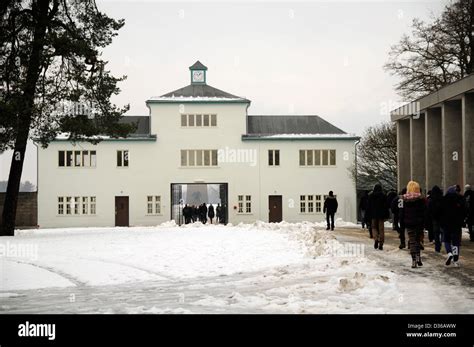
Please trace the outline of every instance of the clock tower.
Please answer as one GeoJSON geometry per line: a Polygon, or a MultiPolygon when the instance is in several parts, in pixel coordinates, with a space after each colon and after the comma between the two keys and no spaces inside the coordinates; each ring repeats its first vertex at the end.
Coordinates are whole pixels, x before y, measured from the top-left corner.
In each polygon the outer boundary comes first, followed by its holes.
{"type": "Polygon", "coordinates": [[[203,65],[200,61],[198,61],[189,67],[191,74],[191,84],[206,84],[206,75],[207,67],[203,65]]]}

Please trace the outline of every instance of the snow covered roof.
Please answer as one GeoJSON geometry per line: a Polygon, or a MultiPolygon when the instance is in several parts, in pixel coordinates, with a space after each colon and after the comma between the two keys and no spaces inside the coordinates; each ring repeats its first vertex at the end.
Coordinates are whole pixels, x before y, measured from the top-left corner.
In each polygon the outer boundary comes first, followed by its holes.
{"type": "Polygon", "coordinates": [[[347,137],[351,138],[355,136],[348,134],[342,130],[316,115],[287,115],[283,116],[279,115],[249,115],[247,118],[247,137],[280,137],[291,138],[314,137],[335,137],[340,138],[347,137]]]}
{"type": "Polygon", "coordinates": [[[227,102],[250,103],[249,100],[242,97],[236,96],[206,84],[191,84],[187,86],[160,96],[152,97],[146,103],[164,103],[175,102],[179,103],[188,102],[227,102]]]}
{"type": "MultiPolygon", "coordinates": [[[[106,140],[110,141],[119,140],[156,140],[156,136],[150,134],[150,116],[125,116],[119,120],[119,123],[126,124],[137,124],[137,129],[126,138],[113,138],[109,136],[101,135],[93,136],[88,139],[106,140]]],[[[69,141],[69,133],[61,133],[56,136],[55,140],[60,141],[69,141]]]]}

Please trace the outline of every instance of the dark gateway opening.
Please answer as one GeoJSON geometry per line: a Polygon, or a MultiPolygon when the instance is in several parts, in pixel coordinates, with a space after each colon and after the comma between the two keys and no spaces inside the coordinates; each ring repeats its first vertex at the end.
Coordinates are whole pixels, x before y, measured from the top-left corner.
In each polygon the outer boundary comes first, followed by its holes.
{"type": "Polygon", "coordinates": [[[205,202],[207,205],[212,204],[215,209],[219,203],[224,212],[224,219],[219,222],[226,224],[228,221],[228,183],[171,183],[171,220],[175,220],[178,225],[184,224],[183,208],[186,204],[198,206],[205,202]]]}

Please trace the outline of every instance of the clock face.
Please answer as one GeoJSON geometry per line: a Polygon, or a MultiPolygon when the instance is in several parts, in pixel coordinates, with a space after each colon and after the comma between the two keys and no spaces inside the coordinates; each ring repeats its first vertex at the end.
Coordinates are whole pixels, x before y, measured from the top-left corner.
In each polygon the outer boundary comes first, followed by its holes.
{"type": "Polygon", "coordinates": [[[196,70],[192,72],[193,82],[204,82],[204,71],[198,70],[196,70]]]}

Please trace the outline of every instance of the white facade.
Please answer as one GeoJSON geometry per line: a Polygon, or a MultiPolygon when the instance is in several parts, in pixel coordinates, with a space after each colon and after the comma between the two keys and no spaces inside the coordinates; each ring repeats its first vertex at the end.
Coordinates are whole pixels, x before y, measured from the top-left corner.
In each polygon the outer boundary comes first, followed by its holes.
{"type": "Polygon", "coordinates": [[[115,197],[127,196],[129,200],[129,225],[156,225],[171,219],[171,183],[228,183],[228,222],[235,223],[259,220],[269,221],[269,195],[282,196],[282,219],[287,222],[324,220],[324,215],[313,206],[313,213],[301,213],[300,195],[324,196],[332,189],[339,202],[339,208],[336,216],[348,221],[356,221],[356,190],[348,169],[354,162],[355,138],[351,136],[311,135],[278,135],[243,138],[247,133],[247,112],[250,102],[244,99],[212,97],[171,97],[153,98],[147,101],[150,112],[150,136],[124,139],[107,139],[95,145],[86,142],[73,144],[65,140],[58,140],[51,143],[47,149],[38,148],[38,222],[40,227],[115,226],[115,197]],[[217,167],[185,167],[181,165],[181,150],[219,150],[217,167]],[[80,151],[96,151],[96,167],[59,166],[58,151],[80,151]],[[336,165],[300,166],[300,150],[335,150],[336,165]],[[212,127],[182,127],[181,118],[183,114],[216,115],[217,125],[212,127]],[[251,196],[251,213],[238,213],[238,195],[251,196]],[[160,196],[161,212],[148,214],[148,196],[160,196]],[[117,167],[117,150],[128,150],[129,167],[117,167]],[[280,166],[268,166],[268,150],[279,150],[280,166]],[[227,162],[237,153],[249,155],[250,162],[227,162]],[[91,211],[91,197],[95,197],[95,211],[91,211]],[[80,204],[76,211],[74,197],[79,197],[80,204]],[[58,203],[59,197],[63,197],[62,211],[58,203]],[[83,211],[82,197],[87,197],[83,211]],[[66,202],[67,197],[71,197],[71,202],[66,202]]]}

